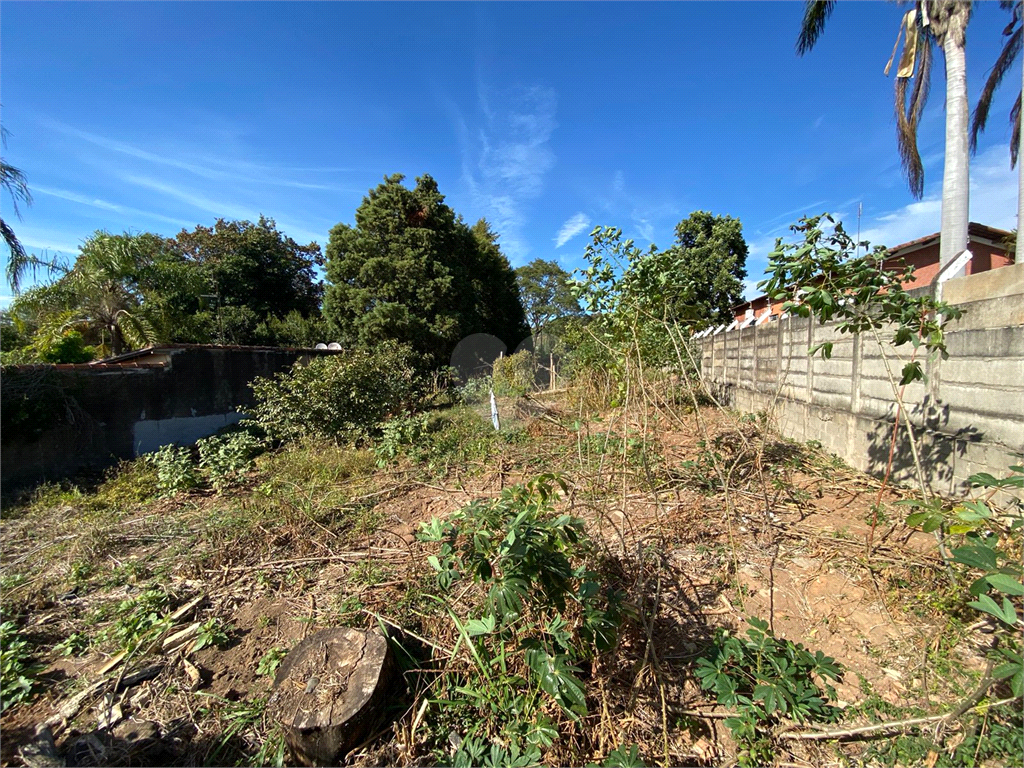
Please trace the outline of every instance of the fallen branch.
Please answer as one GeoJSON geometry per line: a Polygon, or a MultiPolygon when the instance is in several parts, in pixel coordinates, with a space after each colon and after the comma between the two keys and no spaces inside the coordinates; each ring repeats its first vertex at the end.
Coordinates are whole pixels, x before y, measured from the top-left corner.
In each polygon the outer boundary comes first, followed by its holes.
{"type": "Polygon", "coordinates": [[[790,740],[819,740],[836,739],[882,732],[892,730],[901,730],[909,727],[942,721],[948,721],[960,716],[968,711],[978,711],[1011,703],[1017,701],[1020,697],[1014,697],[969,707],[965,709],[958,708],[950,713],[940,715],[899,720],[842,730],[823,730],[811,732],[791,733],[777,733],[778,738],[790,740]]]}

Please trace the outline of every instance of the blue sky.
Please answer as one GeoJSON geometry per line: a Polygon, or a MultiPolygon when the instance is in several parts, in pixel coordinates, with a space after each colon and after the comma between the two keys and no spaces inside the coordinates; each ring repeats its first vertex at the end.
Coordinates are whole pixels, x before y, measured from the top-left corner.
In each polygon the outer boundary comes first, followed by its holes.
{"type": "MultiPolygon", "coordinates": [[[[2,122],[10,133],[4,160],[24,170],[35,199],[18,222],[5,194],[1,210],[30,251],[75,256],[78,245],[96,229],[173,233],[224,217],[255,219],[262,212],[298,241],[325,243],[335,223],[350,222],[365,193],[387,174],[434,175],[452,207],[469,222],[488,217],[516,267],[534,258],[557,259],[567,270],[580,266],[589,231],[597,224],[616,225],[641,244],[670,245],[676,223],[698,208],[740,218],[750,249],[750,282],[758,280],[773,242],[803,214],[837,212],[854,232],[858,203],[863,203],[863,236],[890,246],[938,230],[943,144],[943,72],[939,60],[920,136],[926,183],[924,201],[913,201],[900,174],[892,113],[892,81],[883,75],[903,10],[887,2],[840,3],[816,49],[801,59],[793,51],[803,4],[718,2],[646,3],[35,3],[2,3],[2,122]]],[[[1021,78],[1019,62],[996,99],[990,123],[972,163],[971,220],[1005,228],[1015,228],[1017,179],[1009,167],[1007,114],[1021,78]]],[[[977,2],[966,45],[972,105],[1000,48],[1008,15],[993,2],[977,2]]]]}

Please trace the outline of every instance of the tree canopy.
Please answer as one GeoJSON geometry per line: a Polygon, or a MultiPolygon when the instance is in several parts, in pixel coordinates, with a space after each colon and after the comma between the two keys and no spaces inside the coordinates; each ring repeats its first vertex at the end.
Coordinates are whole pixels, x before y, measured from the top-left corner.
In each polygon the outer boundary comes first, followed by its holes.
{"type": "Polygon", "coordinates": [[[471,229],[444,201],[436,183],[428,174],[418,178],[412,190],[403,185],[404,176],[396,173],[368,193],[355,213],[355,226],[340,223],[331,230],[326,256],[327,285],[324,298],[324,315],[337,339],[347,345],[370,346],[389,339],[409,345],[430,363],[444,363],[459,340],[473,333],[491,333],[512,346],[528,333],[512,269],[498,246],[496,236],[483,219],[471,229]]]}
{"type": "Polygon", "coordinates": [[[570,275],[553,260],[536,259],[515,270],[527,319],[533,333],[537,334],[551,323],[565,317],[575,316],[581,314],[581,310],[570,285],[570,275]]]}
{"type": "Polygon", "coordinates": [[[631,266],[623,282],[623,290],[644,304],[648,313],[659,318],[700,327],[730,321],[732,317],[731,308],[742,300],[743,280],[746,275],[745,263],[748,252],[740,221],[730,216],[716,215],[703,211],[696,211],[676,226],[676,242],[664,251],[653,250],[631,266]]]}
{"type": "Polygon", "coordinates": [[[11,307],[11,324],[19,333],[21,351],[4,357],[18,361],[77,362],[91,354],[111,354],[157,342],[311,345],[325,338],[318,311],[322,287],[313,270],[322,260],[317,243],[301,246],[277,230],[273,220],[261,218],[258,223],[218,220],[212,228],[201,226],[168,239],[152,233],[115,234],[99,231],[84,242],[73,265],[45,265],[59,276],[53,281],[21,293],[11,307]]]}

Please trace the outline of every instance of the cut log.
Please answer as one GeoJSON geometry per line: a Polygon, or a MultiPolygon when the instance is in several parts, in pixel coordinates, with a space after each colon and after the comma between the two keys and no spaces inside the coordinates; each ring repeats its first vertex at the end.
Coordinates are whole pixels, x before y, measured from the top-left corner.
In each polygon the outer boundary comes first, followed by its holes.
{"type": "Polygon", "coordinates": [[[337,765],[344,756],[368,737],[383,715],[396,675],[396,666],[386,637],[378,630],[360,630],[348,628],[322,630],[301,642],[285,657],[275,677],[274,690],[269,702],[269,713],[282,727],[286,741],[297,761],[308,766],[337,765]]]}

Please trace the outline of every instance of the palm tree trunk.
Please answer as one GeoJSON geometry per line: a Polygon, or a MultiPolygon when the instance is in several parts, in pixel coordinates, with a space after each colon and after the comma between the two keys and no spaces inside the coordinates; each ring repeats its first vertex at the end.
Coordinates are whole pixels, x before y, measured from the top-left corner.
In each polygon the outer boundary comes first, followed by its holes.
{"type": "Polygon", "coordinates": [[[968,141],[969,137],[968,120],[969,115],[966,78],[965,53],[962,35],[946,33],[943,48],[946,72],[946,119],[945,152],[941,218],[940,265],[946,265],[968,247],[969,195],[969,159],[968,141]]]}
{"type": "MultiPolygon", "coordinates": [[[[1018,156],[1017,164],[1018,166],[1018,213],[1016,243],[1015,260],[1018,265],[1024,263],[1024,237],[1022,237],[1022,221],[1024,221],[1024,158],[1018,156]]],[[[1019,146],[1024,148],[1024,120],[1021,120],[1021,140],[1019,146]]],[[[1022,81],[1024,81],[1024,67],[1022,67],[1022,81]]],[[[1024,82],[1022,82],[1022,93],[1024,93],[1024,82]]]]}

